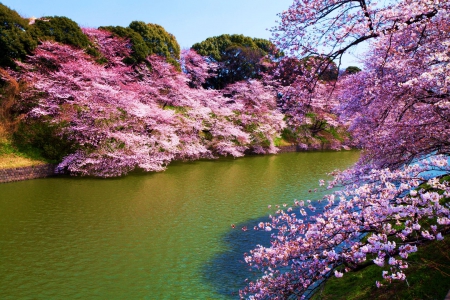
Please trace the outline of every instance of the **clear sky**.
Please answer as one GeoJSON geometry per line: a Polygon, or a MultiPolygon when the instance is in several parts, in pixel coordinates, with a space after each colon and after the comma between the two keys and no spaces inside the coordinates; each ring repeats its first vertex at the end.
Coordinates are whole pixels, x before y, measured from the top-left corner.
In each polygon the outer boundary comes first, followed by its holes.
{"type": "MultiPolygon", "coordinates": [[[[0,0],[1,3],[17,11],[22,17],[65,16],[78,23],[81,27],[118,26],[128,26],[130,22],[135,20],[158,24],[174,35],[182,48],[190,48],[195,42],[200,42],[209,37],[225,34],[242,34],[247,36],[270,39],[271,35],[268,29],[276,25],[277,14],[288,8],[293,1],[289,0],[0,0]]],[[[343,66],[358,65],[351,56],[347,56],[343,66]]]]}

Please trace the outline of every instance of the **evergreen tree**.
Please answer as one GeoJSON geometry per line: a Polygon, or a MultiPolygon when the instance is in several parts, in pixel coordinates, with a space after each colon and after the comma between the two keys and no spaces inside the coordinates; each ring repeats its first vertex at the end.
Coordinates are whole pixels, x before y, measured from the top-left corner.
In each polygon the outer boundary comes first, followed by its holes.
{"type": "Polygon", "coordinates": [[[216,89],[224,88],[227,85],[239,81],[252,78],[258,78],[262,72],[266,71],[266,68],[262,61],[265,56],[279,57],[281,55],[270,41],[264,39],[252,38],[236,34],[232,35],[224,34],[224,35],[208,38],[202,42],[194,44],[192,47],[198,54],[208,57],[211,61],[218,64],[217,74],[206,81],[205,86],[216,89]]]}
{"type": "Polygon", "coordinates": [[[180,47],[174,36],[166,31],[162,26],[155,24],[146,24],[141,21],[134,21],[130,23],[129,27],[113,26],[105,26],[98,28],[101,29],[107,30],[118,36],[126,38],[130,40],[132,52],[130,56],[124,61],[129,64],[136,64],[142,62],[144,62],[147,57],[153,54],[156,54],[160,56],[165,57],[168,62],[177,67],[179,66],[178,61],[180,57],[180,47]]]}
{"type": "Polygon", "coordinates": [[[80,48],[87,48],[90,44],[89,40],[86,35],[84,35],[81,29],[77,23],[66,17],[55,16],[53,17],[44,17],[36,20],[34,24],[30,27],[29,32],[34,39],[39,41],[48,40],[52,40],[63,44],[70,45],[80,48]]]}
{"type": "Polygon", "coordinates": [[[0,3],[0,57],[0,67],[14,67],[15,65],[14,60],[22,60],[36,47],[37,43],[30,35],[27,30],[29,29],[28,21],[20,16],[17,12],[0,3]]]}

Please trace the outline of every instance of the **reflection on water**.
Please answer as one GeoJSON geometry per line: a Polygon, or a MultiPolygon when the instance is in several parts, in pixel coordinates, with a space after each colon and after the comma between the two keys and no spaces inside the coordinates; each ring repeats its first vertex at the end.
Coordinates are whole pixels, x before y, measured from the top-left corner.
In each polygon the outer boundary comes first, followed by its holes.
{"type": "Polygon", "coordinates": [[[245,225],[253,229],[253,222],[269,215],[268,204],[292,203],[295,198],[320,197],[304,191],[317,186],[318,180],[334,169],[347,167],[355,162],[360,153],[352,152],[290,153],[273,156],[253,156],[240,159],[224,159],[171,164],[166,172],[149,174],[135,173],[120,179],[66,178],[60,177],[4,184],[0,185],[0,299],[233,299],[247,276],[247,267],[241,263],[243,253],[250,250],[256,243],[268,243],[268,235],[250,230],[245,232],[237,228],[245,225]],[[231,228],[230,224],[237,224],[236,229],[231,228]]]}

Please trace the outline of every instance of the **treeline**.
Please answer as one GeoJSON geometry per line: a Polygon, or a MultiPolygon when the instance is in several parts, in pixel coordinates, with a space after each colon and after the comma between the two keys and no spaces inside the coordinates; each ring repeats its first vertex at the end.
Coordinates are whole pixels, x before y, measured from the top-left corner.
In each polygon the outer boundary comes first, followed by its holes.
{"type": "Polygon", "coordinates": [[[159,25],[134,20],[128,27],[104,26],[97,29],[80,28],[75,22],[65,17],[44,17],[37,19],[24,19],[12,9],[0,4],[0,49],[5,55],[0,58],[1,77],[1,124],[16,147],[23,152],[36,152],[45,159],[60,162],[59,171],[75,174],[106,176],[118,176],[136,168],[152,171],[162,170],[174,159],[194,159],[227,155],[240,156],[246,153],[276,153],[279,143],[296,143],[306,147],[320,148],[323,143],[331,143],[331,148],[340,149],[349,139],[331,111],[333,104],[324,105],[323,98],[310,100],[305,93],[305,83],[296,80],[297,75],[313,71],[316,64],[327,64],[326,71],[319,74],[324,98],[339,73],[333,62],[314,57],[302,60],[286,57],[270,41],[241,35],[221,35],[193,45],[191,50],[181,51],[175,37],[159,25]]]}

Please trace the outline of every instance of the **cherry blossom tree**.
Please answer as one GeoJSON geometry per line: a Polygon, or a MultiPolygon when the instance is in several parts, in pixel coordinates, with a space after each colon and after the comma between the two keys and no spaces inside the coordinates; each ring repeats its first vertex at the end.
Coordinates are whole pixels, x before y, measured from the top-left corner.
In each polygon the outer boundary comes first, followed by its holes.
{"type": "MultiPolygon", "coordinates": [[[[316,66],[322,63],[322,59],[317,59],[310,57],[304,60],[300,60],[294,57],[285,57],[270,67],[271,71],[264,76],[264,83],[273,87],[277,93],[277,104],[280,110],[285,116],[287,128],[284,132],[284,138],[289,141],[295,143],[305,149],[311,148],[322,149],[322,141],[317,137],[325,135],[328,130],[343,130],[340,127],[344,128],[339,121],[335,111],[339,103],[335,94],[337,88],[335,80],[331,77],[332,72],[326,72],[324,78],[317,78],[316,66]]],[[[334,137],[330,139],[330,145],[332,149],[339,150],[343,147],[342,142],[334,137]]],[[[346,139],[343,143],[349,143],[346,139]]]]}
{"type": "MultiPolygon", "coordinates": [[[[271,247],[258,246],[244,257],[247,263],[262,270],[263,276],[241,291],[241,296],[256,299],[279,299],[307,297],[330,276],[342,277],[348,271],[361,269],[370,264],[380,265],[380,280],[375,283],[379,286],[395,280],[407,280],[403,269],[408,268],[407,256],[428,241],[443,239],[450,232],[449,189],[449,118],[449,101],[448,84],[449,78],[450,6],[447,1],[393,1],[376,3],[371,1],[317,1],[295,0],[291,7],[281,14],[280,24],[274,30],[277,47],[301,56],[315,55],[323,62],[328,58],[340,61],[343,55],[362,42],[370,43],[365,59],[365,68],[356,74],[347,74],[336,82],[334,91],[327,99],[340,102],[338,108],[344,121],[350,122],[350,129],[363,148],[363,155],[358,164],[350,170],[332,173],[336,178],[329,184],[329,188],[341,186],[342,190],[324,197],[325,206],[315,205],[311,202],[296,201],[294,206],[272,216],[271,222],[259,224],[258,228],[274,231],[271,247]]],[[[309,99],[319,98],[322,87],[319,78],[328,63],[318,63],[313,70],[313,77],[302,71],[301,84],[309,99]]]]}
{"type": "Polygon", "coordinates": [[[242,128],[250,135],[251,141],[251,147],[254,153],[275,153],[278,151],[274,144],[274,138],[278,136],[281,131],[285,126],[285,122],[283,121],[284,115],[277,110],[276,95],[275,90],[270,86],[264,86],[259,80],[251,80],[234,83],[228,86],[223,92],[230,97],[230,102],[237,106],[239,113],[237,120],[242,128]]]}
{"type": "Polygon", "coordinates": [[[380,38],[373,45],[374,51],[367,55],[365,71],[348,77],[339,84],[347,87],[341,90],[341,110],[347,119],[353,119],[352,130],[353,134],[365,148],[364,161],[376,163],[377,167],[397,167],[426,155],[438,153],[450,154],[450,96],[449,92],[450,64],[450,55],[449,51],[450,37],[448,14],[438,13],[431,21],[424,24],[412,24],[394,35],[380,38]]]}
{"type": "MultiPolygon", "coordinates": [[[[436,16],[440,19],[445,19],[449,5],[446,1],[395,1],[389,2],[335,0],[320,1],[294,0],[290,7],[279,15],[281,19],[278,26],[272,28],[275,38],[275,45],[293,55],[298,54],[303,57],[312,56],[324,57],[341,62],[342,56],[358,44],[386,36],[392,36],[410,26],[419,26],[435,21],[436,16]]],[[[317,68],[319,74],[326,69],[331,62],[330,60],[324,60],[317,68]]],[[[416,42],[420,41],[420,35],[413,37],[416,42]]]]}
{"type": "MultiPolygon", "coordinates": [[[[59,166],[60,170],[66,169],[72,173],[101,176],[115,176],[123,174],[137,167],[150,171],[163,170],[165,165],[175,157],[174,150],[179,144],[179,139],[172,125],[175,121],[173,111],[161,109],[155,102],[146,102],[144,96],[145,91],[135,80],[136,75],[131,68],[122,64],[112,65],[107,68],[95,63],[81,50],[50,42],[44,42],[37,49],[34,56],[29,58],[29,68],[38,67],[38,71],[31,70],[25,74],[27,80],[33,83],[33,87],[25,97],[35,97],[36,93],[45,93],[45,97],[39,101],[39,105],[31,111],[30,117],[51,117],[50,122],[66,124],[67,135],[79,146],[79,150],[65,158],[59,166]]],[[[127,49],[124,42],[122,50],[127,49]]]]}
{"type": "Polygon", "coordinates": [[[198,54],[195,50],[191,49],[186,49],[181,51],[181,64],[182,68],[186,75],[190,79],[189,83],[191,87],[199,88],[206,82],[207,78],[211,76],[216,72],[218,66],[215,62],[210,61],[205,57],[198,54]]]}
{"type": "Polygon", "coordinates": [[[270,247],[259,246],[245,256],[245,260],[250,266],[259,268],[264,274],[257,282],[251,282],[247,288],[241,291],[241,297],[251,293],[253,299],[276,299],[299,298],[311,295],[320,284],[330,276],[343,277],[347,271],[360,269],[371,264],[380,265],[380,280],[375,283],[379,286],[395,280],[406,280],[404,269],[408,267],[407,259],[409,254],[417,251],[418,247],[426,241],[443,239],[445,234],[450,231],[450,212],[448,202],[443,205],[443,200],[450,198],[450,186],[448,182],[435,177],[427,180],[427,173],[431,170],[443,173],[450,173],[449,158],[436,156],[398,170],[374,169],[368,173],[356,168],[337,174],[330,186],[351,184],[354,188],[348,189],[325,196],[323,200],[326,204],[323,208],[317,207],[309,200],[296,200],[293,206],[285,210],[279,210],[272,218],[271,222],[260,223],[256,229],[270,231],[275,230],[270,247]]]}
{"type": "Polygon", "coordinates": [[[73,174],[90,175],[106,177],[123,175],[136,168],[148,171],[161,171],[173,160],[209,158],[226,155],[241,156],[247,151],[259,153],[276,152],[273,141],[283,127],[283,116],[277,111],[274,93],[256,83],[236,85],[232,90],[234,100],[225,97],[221,91],[207,90],[200,87],[207,71],[203,59],[194,52],[187,52],[184,57],[186,74],[179,71],[162,57],[156,55],[148,56],[144,62],[130,66],[124,63],[124,59],[130,55],[130,40],[114,36],[108,31],[93,29],[82,29],[102,55],[95,60],[81,49],[48,41],[41,43],[25,63],[18,62],[23,71],[14,75],[28,83],[30,88],[22,94],[22,103],[37,102],[28,114],[28,118],[55,125],[60,129],[59,135],[70,139],[76,150],[65,157],[58,167],[59,171],[73,174]],[[246,103],[254,96],[252,105],[246,103]]]}

